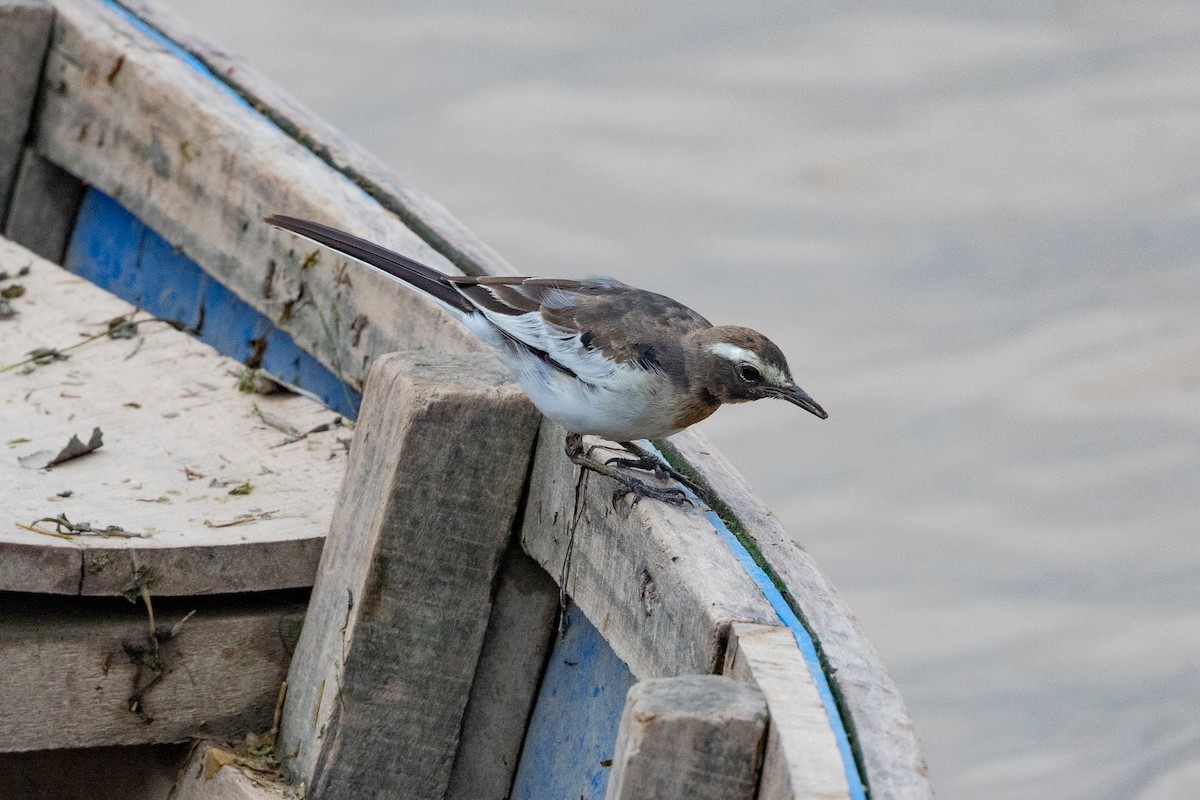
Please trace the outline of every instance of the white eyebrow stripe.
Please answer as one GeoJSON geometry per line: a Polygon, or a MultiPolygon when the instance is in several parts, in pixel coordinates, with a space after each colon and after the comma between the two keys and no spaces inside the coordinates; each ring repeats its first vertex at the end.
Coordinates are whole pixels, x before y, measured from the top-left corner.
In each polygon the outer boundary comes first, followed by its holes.
{"type": "Polygon", "coordinates": [[[726,342],[718,342],[709,346],[709,350],[714,354],[736,363],[749,363],[757,367],[762,371],[763,364],[756,354],[742,347],[726,342]]]}

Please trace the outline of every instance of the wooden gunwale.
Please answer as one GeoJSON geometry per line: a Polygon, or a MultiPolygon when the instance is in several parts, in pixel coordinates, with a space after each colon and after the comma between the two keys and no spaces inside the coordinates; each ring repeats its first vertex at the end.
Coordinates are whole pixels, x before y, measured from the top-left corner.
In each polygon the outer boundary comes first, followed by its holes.
{"type": "MultiPolygon", "coordinates": [[[[835,738],[845,771],[852,798],[864,797],[863,784],[866,778],[857,771],[860,754],[845,721],[849,716],[835,692],[829,677],[829,665],[817,649],[817,642],[811,630],[797,614],[795,607],[788,599],[785,588],[769,571],[769,564],[752,552],[753,540],[744,533],[738,536],[718,511],[708,509],[706,515],[716,531],[763,593],[778,616],[780,622],[790,631],[811,675],[835,738]]],[[[736,527],[744,532],[744,527],[735,522],[736,527]]]]}
{"type": "Polygon", "coordinates": [[[372,153],[347,137],[274,84],[238,55],[222,49],[196,34],[169,9],[146,0],[104,0],[123,8],[154,31],[178,46],[253,108],[336,170],[344,174],[386,209],[394,213],[431,246],[468,275],[517,274],[517,270],[477,237],[433,198],[399,178],[372,153]]]}

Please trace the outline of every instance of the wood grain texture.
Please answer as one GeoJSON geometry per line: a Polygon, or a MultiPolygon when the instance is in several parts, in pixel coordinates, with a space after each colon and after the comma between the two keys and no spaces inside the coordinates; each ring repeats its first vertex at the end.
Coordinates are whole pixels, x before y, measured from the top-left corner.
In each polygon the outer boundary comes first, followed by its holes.
{"type": "MultiPolygon", "coordinates": [[[[0,590],[87,595],[120,595],[134,574],[149,574],[155,595],[198,595],[311,586],[347,459],[338,437],[349,437],[348,429],[334,428],[285,445],[289,435],[268,425],[262,414],[305,432],[336,417],[311,399],[289,394],[262,396],[236,391],[238,364],[169,325],[142,322],[134,339],[101,338],[67,352],[68,360],[0,372],[0,486],[0,590]],[[22,469],[17,457],[42,450],[59,451],[76,433],[86,440],[96,426],[103,431],[103,448],[47,470],[22,469]],[[18,528],[58,514],[102,528],[113,524],[144,537],[74,536],[67,540],[18,528]],[[230,493],[248,482],[248,494],[230,493]]],[[[0,367],[21,362],[36,347],[64,348],[106,331],[106,321],[132,312],[134,308],[73,274],[0,239],[0,269],[14,274],[26,266],[30,273],[4,285],[21,284],[25,293],[10,302],[17,315],[0,323],[0,367]]]]}
{"type": "Polygon", "coordinates": [[[791,631],[781,628],[748,624],[734,624],[725,662],[724,674],[756,686],[765,698],[770,718],[758,800],[843,800],[850,797],[841,756],[829,725],[826,711],[791,631]]]}
{"type": "Polygon", "coordinates": [[[912,723],[899,691],[875,650],[859,628],[857,620],[809,554],[783,526],[722,454],[698,431],[686,431],[670,438],[665,447],[691,465],[705,485],[712,487],[729,512],[755,542],[771,568],[783,583],[788,601],[816,640],[831,684],[843,709],[843,719],[858,759],[865,770],[870,796],[876,800],[923,800],[932,797],[926,767],[912,723]]]}
{"type": "Polygon", "coordinates": [[[757,688],[720,676],[684,676],[643,681],[630,688],[619,729],[606,800],[754,800],[766,737],[767,713],[765,698],[757,688]]]}
{"type": "Polygon", "coordinates": [[[545,662],[551,646],[558,609],[558,591],[552,579],[512,540],[501,566],[487,630],[463,720],[460,741],[446,797],[456,800],[503,800],[508,796],[545,662]]]}
{"type": "Polygon", "coordinates": [[[278,691],[299,631],[304,608],[303,600],[269,596],[231,600],[155,598],[154,605],[162,672],[155,683],[149,648],[148,618],[145,608],[119,599],[52,598],[8,593],[0,595],[0,663],[4,664],[0,710],[0,751],[25,751],[105,745],[173,742],[201,734],[237,736],[269,728],[278,691]],[[168,636],[178,623],[178,634],[168,636]],[[137,710],[130,710],[139,695],[137,710]]]}
{"type": "Polygon", "coordinates": [[[4,235],[14,242],[55,263],[61,263],[83,198],[85,187],[77,178],[41,156],[31,148],[26,148],[22,156],[4,229],[4,235]]]}
{"type": "Polygon", "coordinates": [[[537,413],[490,356],[455,357],[427,354],[391,354],[375,362],[331,530],[323,555],[304,632],[289,674],[289,690],[281,732],[282,752],[297,753],[287,766],[296,781],[305,783],[310,797],[443,797],[447,789],[462,722],[489,621],[493,584],[515,520],[538,422],[537,413]]]}
{"type": "MultiPolygon", "coordinates": [[[[220,749],[210,742],[197,742],[187,761],[179,771],[177,779],[166,800],[302,800],[302,796],[292,787],[251,770],[232,764],[223,765],[213,774],[211,770],[210,754],[215,750],[219,753],[220,749]]],[[[148,796],[138,800],[158,800],[148,796]]]]}
{"type": "Polygon", "coordinates": [[[45,156],[115,199],[243,300],[266,315],[301,346],[360,392],[370,359],[390,350],[430,348],[465,353],[479,348],[475,340],[441,309],[400,285],[261,222],[263,215],[279,212],[311,218],[349,230],[451,273],[457,270],[346,177],[323,162],[165,40],[152,35],[117,7],[80,0],[59,0],[34,146],[45,156]]]}
{"type": "Polygon", "coordinates": [[[531,480],[528,507],[522,532],[522,545],[557,581],[561,581],[565,551],[574,525],[574,547],[567,591],[639,679],[719,671],[730,623],[737,620],[777,625],[777,618],[765,598],[699,510],[646,500],[631,507],[628,500],[612,505],[613,481],[591,473],[585,473],[581,512],[576,525],[576,489],[581,473],[563,454],[564,431],[550,422],[542,427],[531,480]]]}
{"type": "Polygon", "coordinates": [[[243,98],[325,162],[346,175],[385,208],[394,213],[436,250],[466,273],[482,275],[516,274],[516,270],[447,211],[441,203],[395,175],[382,161],[288,94],[244,59],[197,34],[170,9],[150,0],[121,0],[120,4],[178,44],[228,84],[243,98]]]}
{"type": "Polygon", "coordinates": [[[0,220],[5,220],[9,197],[34,106],[41,69],[49,42],[54,8],[44,0],[0,0],[0,220]]]}

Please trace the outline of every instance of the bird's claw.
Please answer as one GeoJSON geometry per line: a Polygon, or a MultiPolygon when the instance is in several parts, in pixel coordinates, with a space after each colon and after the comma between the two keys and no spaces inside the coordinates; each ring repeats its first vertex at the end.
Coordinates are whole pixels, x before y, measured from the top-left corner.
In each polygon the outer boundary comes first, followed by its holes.
{"type": "Polygon", "coordinates": [[[676,487],[657,487],[651,486],[637,479],[630,478],[628,482],[622,481],[614,491],[612,501],[614,508],[627,496],[633,495],[632,505],[636,505],[642,498],[648,498],[675,505],[692,504],[684,489],[676,487]]]}
{"type": "Polygon", "coordinates": [[[631,458],[613,457],[606,460],[605,464],[609,466],[614,465],[632,469],[636,469],[648,472],[661,480],[667,480],[672,477],[671,473],[658,459],[648,458],[631,458]]]}
{"type": "Polygon", "coordinates": [[[660,460],[651,456],[643,458],[631,458],[613,457],[605,461],[606,466],[616,465],[622,467],[640,470],[652,474],[655,478],[665,481],[675,481],[700,497],[702,490],[692,481],[660,460]]]}

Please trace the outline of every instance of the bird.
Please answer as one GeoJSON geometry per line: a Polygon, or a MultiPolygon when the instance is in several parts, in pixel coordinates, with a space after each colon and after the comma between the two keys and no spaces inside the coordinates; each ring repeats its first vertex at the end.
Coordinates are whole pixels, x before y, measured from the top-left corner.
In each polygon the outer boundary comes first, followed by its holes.
{"type": "Polygon", "coordinates": [[[707,418],[721,406],[769,398],[783,399],[825,420],[827,412],[796,384],[781,348],[752,328],[713,324],[694,310],[671,298],[605,277],[577,280],[560,278],[450,275],[345,231],[309,220],[273,213],[264,222],[310,240],[379,271],[436,301],[478,338],[493,349],[540,413],[566,428],[565,452],[574,464],[617,481],[614,501],[629,494],[674,503],[690,502],[682,488],[651,486],[631,473],[632,469],[672,478],[700,496],[698,485],[637,444],[638,440],[665,438],[707,418]],[[601,461],[583,447],[583,435],[597,436],[617,443],[629,456],[601,461]]]}

